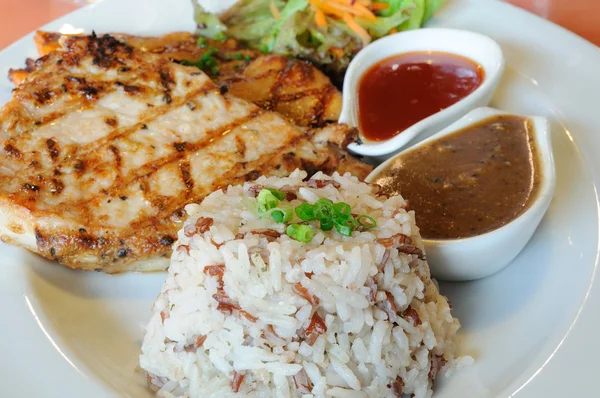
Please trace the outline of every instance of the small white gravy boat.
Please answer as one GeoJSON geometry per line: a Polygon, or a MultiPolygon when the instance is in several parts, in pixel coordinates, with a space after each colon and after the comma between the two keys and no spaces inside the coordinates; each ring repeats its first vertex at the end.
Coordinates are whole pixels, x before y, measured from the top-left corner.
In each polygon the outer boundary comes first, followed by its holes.
{"type": "MultiPolygon", "coordinates": [[[[548,208],[554,193],[556,177],[549,125],[547,119],[540,117],[528,117],[534,128],[535,144],[538,150],[541,170],[539,191],[537,196],[526,211],[503,226],[492,231],[471,237],[445,240],[423,239],[427,259],[433,276],[437,279],[451,281],[462,281],[478,279],[494,274],[509,264],[521,251],[529,241],[548,208]]],[[[375,182],[379,173],[405,153],[476,123],[497,115],[507,115],[508,113],[491,108],[484,107],[476,109],[443,130],[427,139],[401,152],[380,165],[367,177],[366,182],[375,182]]]]}
{"type": "Polygon", "coordinates": [[[462,30],[439,28],[427,28],[397,33],[380,39],[362,49],[351,62],[345,76],[343,88],[343,103],[339,122],[355,127],[359,127],[358,86],[365,72],[380,61],[393,56],[411,52],[442,52],[454,54],[468,58],[482,66],[484,73],[484,78],[480,86],[467,96],[454,104],[414,124],[388,140],[382,141],[370,141],[361,136],[362,144],[352,143],[347,147],[350,151],[363,156],[381,157],[395,152],[420,135],[427,136],[447,126],[477,107],[486,106],[490,100],[503,72],[505,63],[501,48],[497,43],[488,37],[477,33],[462,30]]]}

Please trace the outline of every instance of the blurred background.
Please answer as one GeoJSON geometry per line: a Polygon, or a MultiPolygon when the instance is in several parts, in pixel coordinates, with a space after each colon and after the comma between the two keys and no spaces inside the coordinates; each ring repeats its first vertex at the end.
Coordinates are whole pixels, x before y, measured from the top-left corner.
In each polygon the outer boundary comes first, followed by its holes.
{"type": "MultiPolygon", "coordinates": [[[[101,0],[0,0],[0,4],[3,6],[0,15],[0,49],[5,47],[14,41],[36,28],[89,3],[101,0]]],[[[528,10],[565,27],[595,44],[600,46],[600,0],[504,0],[510,3],[528,10]]]]}

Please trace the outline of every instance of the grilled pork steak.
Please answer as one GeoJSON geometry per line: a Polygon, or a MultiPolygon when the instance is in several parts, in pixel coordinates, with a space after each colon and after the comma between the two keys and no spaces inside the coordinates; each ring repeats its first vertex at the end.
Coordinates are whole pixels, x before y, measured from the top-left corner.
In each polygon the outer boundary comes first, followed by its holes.
{"type": "MultiPolygon", "coordinates": [[[[328,78],[310,63],[280,55],[265,55],[257,51],[243,48],[233,38],[225,41],[206,40],[203,45],[199,45],[197,36],[186,32],[177,32],[157,37],[148,37],[123,34],[114,34],[113,36],[135,48],[181,62],[191,62],[203,67],[213,80],[221,87],[238,97],[254,103],[264,109],[276,111],[300,126],[320,127],[329,122],[335,122],[339,118],[342,102],[341,94],[328,78]]],[[[70,36],[52,32],[37,31],[34,39],[39,53],[43,56],[53,51],[62,49],[62,42],[70,36]]],[[[36,66],[34,60],[28,60],[25,69],[10,69],[9,77],[15,85],[19,85],[36,66]]]]}
{"type": "Polygon", "coordinates": [[[13,99],[0,111],[0,232],[3,241],[20,245],[47,258],[74,268],[102,270],[111,273],[130,270],[147,271],[166,268],[177,230],[181,227],[182,208],[185,204],[198,201],[217,188],[255,178],[260,174],[285,175],[297,167],[313,170],[350,172],[364,178],[371,167],[349,157],[342,148],[354,137],[355,131],[343,125],[333,124],[322,129],[300,128],[289,123],[279,115],[221,91],[207,76],[196,68],[170,62],[166,57],[138,50],[109,36],[92,36],[66,37],[63,51],[52,52],[37,61],[35,70],[14,91],[13,99]]]}

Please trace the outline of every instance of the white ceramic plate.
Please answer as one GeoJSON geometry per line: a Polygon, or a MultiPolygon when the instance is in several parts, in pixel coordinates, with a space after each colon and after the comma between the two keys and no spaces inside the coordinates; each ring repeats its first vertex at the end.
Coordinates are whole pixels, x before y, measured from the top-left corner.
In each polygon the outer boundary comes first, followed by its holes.
{"type": "MultiPolygon", "coordinates": [[[[476,282],[441,285],[442,292],[450,297],[463,327],[461,334],[464,349],[478,359],[475,366],[440,384],[435,397],[563,397],[574,393],[579,397],[597,397],[597,359],[600,354],[600,282],[595,279],[599,250],[599,203],[597,195],[600,165],[600,112],[597,107],[600,90],[600,49],[560,28],[503,3],[488,1],[451,0],[431,25],[467,29],[487,34],[502,45],[508,67],[491,106],[514,112],[547,116],[552,122],[557,172],[556,194],[550,209],[528,246],[510,266],[494,276],[476,282]]],[[[136,371],[137,354],[149,309],[165,275],[157,274],[112,276],[71,271],[10,246],[0,244],[0,381],[0,397],[150,397],[142,375],[136,371]]],[[[44,29],[59,30],[66,24],[99,32],[118,31],[142,34],[154,34],[193,29],[189,0],[104,0],[51,23],[44,29]]],[[[5,76],[9,66],[20,66],[26,56],[36,56],[31,34],[0,53],[0,76],[5,76]]],[[[0,101],[9,100],[11,87],[4,78],[0,79],[0,101]]]]}

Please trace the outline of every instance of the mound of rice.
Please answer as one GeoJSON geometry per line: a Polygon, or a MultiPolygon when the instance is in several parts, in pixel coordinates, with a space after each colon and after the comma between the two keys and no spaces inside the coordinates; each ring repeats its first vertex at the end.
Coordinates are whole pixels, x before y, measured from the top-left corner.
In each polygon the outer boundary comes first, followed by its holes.
{"type": "Polygon", "coordinates": [[[349,175],[331,177],[318,173],[306,182],[306,172],[297,171],[287,178],[265,178],[211,193],[200,205],[195,204],[185,207],[189,217],[178,236],[167,279],[154,305],[143,343],[140,364],[147,373],[148,383],[162,397],[220,397],[237,396],[262,397],[389,397],[398,396],[430,397],[435,376],[457,365],[454,338],[460,323],[452,317],[449,303],[431,279],[413,212],[407,210],[404,198],[377,196],[378,187],[360,182],[349,175]],[[377,221],[377,228],[353,231],[352,236],[343,236],[334,229],[326,232],[319,229],[317,221],[309,223],[316,234],[310,243],[297,242],[285,234],[286,225],[258,215],[256,194],[263,187],[277,188],[286,193],[290,204],[313,203],[320,198],[349,203],[353,213],[369,215],[377,221]]]}

